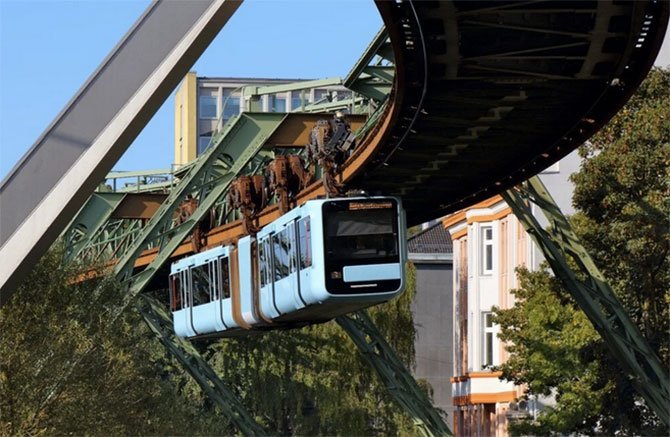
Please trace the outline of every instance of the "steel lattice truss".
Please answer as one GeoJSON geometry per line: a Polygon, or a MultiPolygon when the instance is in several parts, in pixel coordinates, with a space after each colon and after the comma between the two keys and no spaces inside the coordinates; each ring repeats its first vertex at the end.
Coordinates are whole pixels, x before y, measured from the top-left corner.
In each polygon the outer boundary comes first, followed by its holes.
{"type": "MultiPolygon", "coordinates": [[[[391,107],[389,95],[394,99],[394,122],[389,127],[383,146],[353,182],[354,186],[405,197],[409,220],[414,223],[452,211],[513,186],[569,152],[603,125],[625,101],[643,77],[668,12],[663,2],[582,2],[526,1],[518,2],[403,2],[378,4],[389,31],[378,33],[343,83],[357,93],[350,105],[363,103],[362,95],[376,111],[360,134],[372,130],[385,118],[384,105],[391,107]]],[[[215,212],[212,226],[222,226],[240,217],[222,199],[235,176],[257,172],[271,153],[262,150],[266,140],[285,121],[286,114],[243,114],[216,134],[208,151],[161,188],[169,190],[169,195],[149,220],[113,219],[116,199],[97,199],[91,215],[85,208],[65,236],[69,257],[115,263],[114,273],[129,287],[123,305],[112,310],[113,321],[156,276],[161,268],[211,211],[215,212]],[[176,220],[177,209],[188,199],[198,206],[186,220],[176,220]],[[141,256],[151,260],[145,268],[137,266],[141,256]]],[[[521,191],[512,191],[504,195],[521,221],[527,221],[548,260],[554,259],[556,275],[566,278],[603,337],[616,343],[615,352],[637,378],[640,391],[657,412],[668,406],[668,380],[636,328],[628,320],[583,249],[572,237],[565,239],[567,222],[540,190],[524,192],[549,211],[562,234],[554,236],[540,232],[524,210],[521,191]],[[564,260],[577,255],[590,278],[588,284],[576,283],[564,260]]],[[[423,433],[450,435],[450,431],[365,314],[356,314],[338,320],[423,433]]],[[[155,300],[144,306],[145,318],[153,330],[218,404],[235,403],[206,362],[195,355],[187,343],[174,337],[163,308],[155,300]]],[[[342,102],[326,102],[302,108],[306,111],[325,111],[341,108],[342,102]]],[[[252,422],[240,419],[240,429],[247,434],[259,433],[252,422]]],[[[243,417],[241,405],[232,409],[221,408],[233,416],[243,417]]],[[[667,410],[660,416],[668,423],[667,410]]]]}
{"type": "Polygon", "coordinates": [[[539,178],[535,176],[522,185],[503,194],[504,199],[543,253],[547,261],[556,275],[562,282],[604,340],[606,345],[619,361],[621,365],[633,378],[634,386],[665,424],[670,425],[670,377],[656,354],[630,318],[608,283],[574,233],[569,223],[539,178]],[[550,222],[550,230],[544,230],[533,214],[530,205],[531,203],[539,208],[550,222]],[[575,272],[568,263],[568,260],[573,260],[579,271],[575,272]],[[576,273],[581,273],[586,279],[580,279],[576,273]]]}

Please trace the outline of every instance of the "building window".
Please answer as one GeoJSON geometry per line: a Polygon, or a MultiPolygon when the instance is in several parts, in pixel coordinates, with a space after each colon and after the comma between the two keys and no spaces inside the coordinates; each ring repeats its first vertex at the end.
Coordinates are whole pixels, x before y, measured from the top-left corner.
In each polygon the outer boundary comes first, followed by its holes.
{"type": "Polygon", "coordinates": [[[223,114],[223,121],[226,121],[232,117],[240,113],[240,93],[238,92],[233,93],[232,90],[226,89],[228,90],[224,90],[223,106],[222,110],[223,114]]]}
{"type": "Polygon", "coordinates": [[[286,99],[287,98],[276,95],[271,95],[270,98],[270,111],[273,112],[286,112],[286,99]]]}
{"type": "Polygon", "coordinates": [[[490,226],[486,226],[481,228],[481,243],[482,265],[482,274],[489,275],[493,273],[493,228],[490,226]]]}
{"type": "Polygon", "coordinates": [[[493,312],[484,312],[482,315],[483,326],[482,333],[483,331],[482,348],[482,368],[494,365],[494,352],[495,330],[493,322],[493,312]]]}
{"type": "MultiPolygon", "coordinates": [[[[314,94],[314,103],[319,102],[326,99],[330,100],[328,90],[324,89],[315,89],[314,94]]],[[[327,103],[324,101],[320,103],[327,103]]]]}
{"type": "Polygon", "coordinates": [[[199,137],[198,146],[198,151],[197,155],[200,156],[208,147],[212,138],[210,133],[209,135],[203,135],[199,137]]]}
{"type": "Polygon", "coordinates": [[[295,111],[301,108],[303,108],[309,104],[310,92],[306,90],[307,91],[293,91],[291,94],[291,111],[295,111]]]}
{"type": "Polygon", "coordinates": [[[210,95],[201,95],[199,98],[199,117],[202,119],[217,119],[217,97],[210,95]]]}

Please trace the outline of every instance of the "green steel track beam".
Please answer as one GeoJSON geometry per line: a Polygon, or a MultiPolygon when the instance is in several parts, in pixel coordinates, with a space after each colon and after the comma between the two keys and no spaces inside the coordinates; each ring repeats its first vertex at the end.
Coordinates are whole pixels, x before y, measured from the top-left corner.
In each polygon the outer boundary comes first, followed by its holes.
{"type": "Polygon", "coordinates": [[[359,94],[380,102],[383,101],[390,92],[394,81],[395,69],[394,65],[383,65],[383,61],[392,62],[392,50],[389,50],[390,44],[385,27],[382,27],[375,36],[371,42],[345,78],[343,83],[345,87],[359,94]]]}
{"type": "Polygon", "coordinates": [[[113,192],[149,192],[153,191],[166,190],[174,185],[174,172],[170,169],[156,169],[152,170],[126,171],[113,171],[108,173],[104,183],[111,187],[113,192]],[[118,181],[127,181],[126,185],[120,188],[118,186],[118,181]]]}
{"type": "Polygon", "coordinates": [[[126,171],[116,171],[114,170],[109,172],[106,177],[107,180],[112,179],[119,179],[134,178],[141,177],[141,178],[153,176],[168,176],[172,174],[172,170],[168,169],[150,169],[148,170],[126,171]]]}
{"type": "Polygon", "coordinates": [[[247,411],[242,403],[228,388],[215,372],[189,341],[175,335],[171,318],[161,302],[147,295],[143,295],[137,305],[140,312],[145,321],[168,351],[172,354],[189,373],[202,389],[205,394],[212,400],[240,431],[243,435],[250,436],[268,435],[266,431],[254,420],[251,414],[247,411]]]}
{"type": "Polygon", "coordinates": [[[452,432],[444,422],[440,413],[431,403],[429,399],[417,384],[414,378],[396,354],[392,347],[388,344],[365,311],[358,311],[347,315],[340,316],[336,319],[338,323],[347,333],[357,346],[364,359],[375,369],[390,393],[401,406],[412,418],[416,426],[423,436],[452,436],[452,432]]]}
{"type": "MultiPolygon", "coordinates": [[[[354,65],[343,81],[344,86],[351,89],[351,87],[360,77],[376,56],[387,57],[386,52],[382,49],[386,46],[390,46],[388,39],[388,35],[384,26],[382,26],[363,53],[354,65]]],[[[390,61],[393,59],[386,59],[390,61]]]]}
{"type": "Polygon", "coordinates": [[[133,245],[121,258],[115,267],[115,276],[129,284],[129,299],[141,292],[158,270],[169,258],[174,251],[215,204],[218,199],[224,194],[235,177],[241,173],[252,159],[261,149],[265,142],[285,118],[287,114],[273,113],[243,113],[231,123],[229,127],[213,139],[213,146],[208,149],[172,191],[161,207],[143,229],[141,234],[133,245]],[[198,200],[198,208],[183,224],[175,225],[173,218],[176,209],[187,196],[192,196],[198,200]],[[134,263],[144,249],[150,245],[158,248],[158,255],[143,271],[133,275],[134,263]]]}
{"type": "Polygon", "coordinates": [[[538,177],[534,177],[518,187],[501,194],[543,253],[547,261],[556,275],[560,279],[602,337],[613,355],[618,359],[623,370],[628,372],[637,390],[666,425],[670,425],[670,377],[657,355],[631,320],[609,285],[571,228],[570,224],[538,177]],[[550,231],[544,230],[533,214],[529,202],[535,205],[543,212],[550,224],[550,231]],[[585,275],[586,280],[580,280],[568,263],[567,258],[573,259],[579,272],[585,275]]]}
{"type": "Polygon", "coordinates": [[[313,103],[304,107],[301,112],[315,113],[326,112],[331,112],[335,111],[339,109],[346,109],[357,105],[362,104],[364,99],[361,97],[354,96],[353,98],[349,99],[330,101],[320,102],[313,103]]]}
{"type": "Polygon", "coordinates": [[[243,88],[245,96],[251,95],[255,96],[279,93],[291,91],[296,91],[340,85],[342,85],[342,79],[339,77],[332,77],[330,78],[300,81],[284,84],[265,86],[255,86],[251,85],[243,88]]]}
{"type": "MultiPolygon", "coordinates": [[[[232,120],[225,131],[217,134],[212,140],[213,144],[192,166],[142,230],[134,239],[131,246],[123,255],[115,267],[114,273],[128,290],[120,304],[104,312],[100,317],[107,324],[115,323],[118,318],[135,299],[182,241],[193,231],[194,227],[225,192],[232,181],[247,165],[262,148],[267,139],[280,125],[287,115],[280,113],[262,113],[250,114],[244,113],[232,120]],[[189,194],[199,200],[198,207],[188,220],[178,226],[174,224],[173,216],[179,205],[189,194]],[[143,271],[133,275],[135,261],[141,252],[148,246],[158,247],[158,255],[143,271]]],[[[94,342],[69,364],[68,369],[52,381],[48,396],[41,403],[46,404],[56,395],[67,382],[75,369],[94,347],[94,342]]],[[[97,299],[100,290],[96,290],[90,299],[97,299]]],[[[203,365],[198,363],[200,370],[205,372],[203,365]]],[[[194,369],[186,365],[189,372],[194,369]]]]}
{"type": "Polygon", "coordinates": [[[118,205],[123,201],[125,194],[115,193],[93,193],[87,202],[80,210],[77,215],[71,222],[66,230],[63,234],[63,238],[65,246],[65,254],[66,260],[71,261],[76,258],[82,249],[88,245],[91,240],[109,220],[111,215],[118,205]]]}
{"type": "Polygon", "coordinates": [[[85,265],[93,265],[97,263],[103,263],[125,252],[139,234],[143,226],[143,221],[140,219],[131,219],[113,218],[108,221],[93,234],[89,237],[84,246],[80,248],[76,254],[81,263],[85,265]]]}

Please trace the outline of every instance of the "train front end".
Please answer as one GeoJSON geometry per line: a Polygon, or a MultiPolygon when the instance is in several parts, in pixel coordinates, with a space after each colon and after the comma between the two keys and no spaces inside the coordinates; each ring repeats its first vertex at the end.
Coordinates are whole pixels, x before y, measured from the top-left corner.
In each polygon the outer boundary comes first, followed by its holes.
{"type": "Polygon", "coordinates": [[[386,301],[404,292],[405,282],[406,242],[404,213],[400,199],[389,197],[370,197],[324,200],[320,207],[321,218],[320,222],[323,247],[318,251],[324,262],[317,264],[324,270],[317,276],[324,279],[322,291],[329,300],[352,300],[373,303],[386,301]]]}

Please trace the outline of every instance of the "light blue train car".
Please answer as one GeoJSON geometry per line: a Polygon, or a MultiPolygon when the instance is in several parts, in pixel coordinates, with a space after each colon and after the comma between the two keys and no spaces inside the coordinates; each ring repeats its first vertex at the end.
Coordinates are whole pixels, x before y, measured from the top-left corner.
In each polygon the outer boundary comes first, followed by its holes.
{"type": "Polygon", "coordinates": [[[311,200],[264,227],[256,236],[245,236],[234,245],[216,248],[178,261],[172,265],[171,284],[175,330],[177,334],[185,337],[239,335],[240,331],[285,328],[326,321],[339,315],[387,301],[401,293],[405,286],[406,238],[404,213],[399,199],[390,197],[360,197],[311,200]]]}
{"type": "Polygon", "coordinates": [[[212,249],[180,260],[172,264],[170,277],[171,303],[175,333],[183,337],[191,337],[221,331],[234,330],[240,326],[233,317],[231,289],[230,247],[217,247],[212,249]]]}

